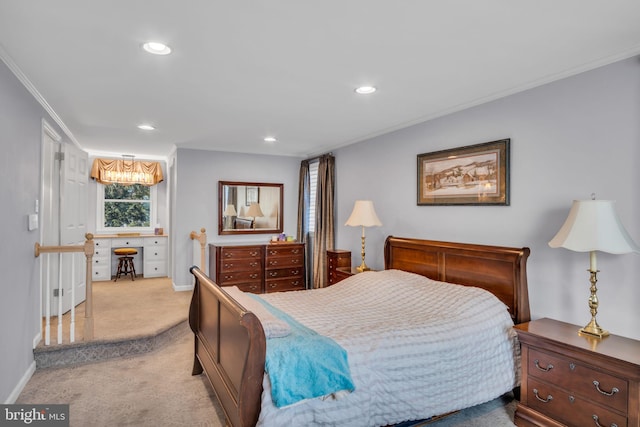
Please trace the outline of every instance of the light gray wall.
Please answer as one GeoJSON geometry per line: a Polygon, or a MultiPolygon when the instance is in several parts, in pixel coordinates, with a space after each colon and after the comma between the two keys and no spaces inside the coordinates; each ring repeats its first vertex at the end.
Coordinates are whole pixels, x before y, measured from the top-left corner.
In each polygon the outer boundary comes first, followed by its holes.
{"type": "Polygon", "coordinates": [[[0,402],[8,402],[21,384],[28,379],[30,370],[35,368],[33,360],[33,340],[40,333],[39,283],[39,262],[34,256],[34,245],[39,240],[40,230],[27,231],[27,214],[35,212],[35,201],[40,198],[41,173],[41,149],[42,119],[46,118],[49,124],[62,136],[61,132],[47,114],[1,60],[0,62],[0,144],[2,151],[0,158],[0,198],[2,205],[0,212],[0,227],[2,239],[0,246],[0,270],[2,274],[0,281],[0,368],[0,402]]]}
{"type": "MultiPolygon", "coordinates": [[[[334,151],[337,165],[337,247],[352,250],[352,262],[360,264],[360,229],[343,226],[356,199],[371,199],[384,226],[366,229],[366,261],[371,268],[383,268],[383,245],[386,235],[513,246],[527,246],[531,248],[528,277],[532,313],[533,318],[550,317],[584,326],[590,319],[587,301],[589,296],[589,254],[549,248],[547,244],[563,224],[573,199],[589,199],[591,193],[596,193],[598,199],[615,199],[618,213],[633,239],[640,244],[640,167],[640,60],[632,58],[528,91],[334,151]],[[496,140],[511,137],[511,206],[416,206],[417,183],[416,156],[422,153],[496,140]]],[[[599,324],[614,333],[640,339],[640,284],[640,254],[614,255],[598,252],[598,268],[599,324]]]]}
{"type": "Polygon", "coordinates": [[[297,220],[298,186],[298,178],[301,159],[292,157],[244,154],[183,149],[178,149],[175,155],[176,182],[170,184],[175,190],[171,201],[176,205],[171,209],[175,214],[172,238],[174,254],[173,265],[173,280],[176,287],[190,286],[193,280],[188,268],[193,265],[193,241],[188,237],[191,231],[199,232],[202,227],[206,229],[209,243],[222,242],[258,242],[267,243],[272,234],[218,236],[217,202],[218,198],[218,181],[235,181],[280,183],[284,184],[284,233],[295,236],[297,220]]]}

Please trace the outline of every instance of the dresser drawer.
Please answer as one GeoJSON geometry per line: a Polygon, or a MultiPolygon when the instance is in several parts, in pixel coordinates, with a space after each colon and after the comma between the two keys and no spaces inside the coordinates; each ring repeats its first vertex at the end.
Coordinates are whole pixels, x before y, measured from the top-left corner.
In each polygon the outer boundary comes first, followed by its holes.
{"type": "Polygon", "coordinates": [[[166,261],[145,261],[143,267],[143,274],[145,278],[154,277],[163,277],[167,275],[167,268],[166,261]]]}
{"type": "Polygon", "coordinates": [[[539,412],[547,415],[572,427],[596,426],[594,425],[625,427],[627,426],[627,420],[625,416],[614,411],[585,399],[578,395],[571,394],[560,388],[533,378],[529,378],[528,383],[528,399],[527,406],[539,412]],[[599,424],[595,424],[596,419],[599,424]]]}
{"type": "Polygon", "coordinates": [[[223,274],[230,272],[249,271],[256,272],[260,272],[262,269],[262,259],[234,259],[232,260],[222,260],[220,267],[220,273],[223,274]]]}
{"type": "Polygon", "coordinates": [[[227,286],[232,285],[239,286],[238,283],[260,281],[261,277],[261,273],[259,269],[252,271],[230,271],[221,273],[219,280],[220,281],[219,286],[227,286]]]}
{"type": "Polygon", "coordinates": [[[220,248],[220,255],[223,263],[225,259],[262,259],[262,248],[254,246],[249,246],[247,247],[224,247],[220,248]]]}
{"type": "Polygon", "coordinates": [[[262,286],[260,282],[252,282],[248,283],[242,283],[236,284],[233,286],[237,286],[241,291],[246,292],[254,293],[258,294],[263,293],[262,286]]]}
{"type": "Polygon", "coordinates": [[[111,247],[111,239],[94,239],[94,247],[97,252],[100,249],[109,251],[111,247]]]}
{"type": "Polygon", "coordinates": [[[298,255],[304,255],[304,250],[302,244],[284,244],[280,245],[272,245],[267,247],[266,251],[267,257],[276,257],[298,255]]]}
{"type": "Polygon", "coordinates": [[[276,269],[290,267],[303,267],[304,263],[304,258],[302,254],[298,255],[293,255],[277,257],[267,257],[266,264],[266,269],[276,269]]]}
{"type": "Polygon", "coordinates": [[[555,385],[590,400],[623,412],[627,412],[628,388],[628,381],[602,372],[592,367],[554,353],[543,351],[529,347],[528,368],[529,375],[555,385]]]}
{"type": "Polygon", "coordinates": [[[144,239],[144,246],[145,250],[147,248],[161,246],[166,247],[167,245],[167,238],[163,238],[157,237],[158,238],[150,237],[144,239]]]}
{"type": "Polygon", "coordinates": [[[296,290],[301,290],[305,289],[303,277],[293,278],[277,279],[270,279],[265,281],[265,293],[296,290]]]}
{"type": "Polygon", "coordinates": [[[150,261],[150,262],[162,260],[166,260],[166,253],[167,247],[163,245],[157,246],[145,246],[144,251],[144,258],[145,262],[150,261]]]}
{"type": "Polygon", "coordinates": [[[109,266],[104,263],[101,265],[93,265],[92,272],[92,281],[105,281],[111,279],[111,270],[109,266]]]}
{"type": "Polygon", "coordinates": [[[116,238],[111,240],[111,248],[128,247],[144,247],[144,242],[143,244],[144,238],[116,238]]]}
{"type": "Polygon", "coordinates": [[[265,279],[270,279],[290,277],[302,277],[303,269],[299,267],[292,267],[288,268],[271,269],[266,271],[265,279]]]}

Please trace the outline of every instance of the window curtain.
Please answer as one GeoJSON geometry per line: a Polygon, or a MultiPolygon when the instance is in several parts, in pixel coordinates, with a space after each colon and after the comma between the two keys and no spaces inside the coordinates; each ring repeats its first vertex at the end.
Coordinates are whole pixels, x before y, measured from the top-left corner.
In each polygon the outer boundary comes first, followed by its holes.
{"type": "Polygon", "coordinates": [[[319,288],[323,287],[327,284],[326,252],[328,248],[333,248],[335,241],[334,205],[335,183],[335,158],[331,155],[324,155],[319,159],[318,170],[318,180],[316,198],[316,221],[313,242],[313,288],[319,288]]]}
{"type": "Polygon", "coordinates": [[[304,244],[305,252],[305,274],[306,272],[305,283],[308,288],[313,280],[313,251],[312,241],[314,240],[309,238],[309,224],[308,217],[310,205],[310,184],[309,161],[303,160],[300,167],[299,178],[298,205],[297,235],[300,242],[304,244]]]}
{"type": "Polygon", "coordinates": [[[91,178],[103,184],[111,184],[116,183],[124,185],[139,184],[147,186],[155,185],[163,181],[163,175],[161,166],[159,162],[143,161],[137,161],[125,159],[109,159],[95,158],[91,171],[91,178]]]}

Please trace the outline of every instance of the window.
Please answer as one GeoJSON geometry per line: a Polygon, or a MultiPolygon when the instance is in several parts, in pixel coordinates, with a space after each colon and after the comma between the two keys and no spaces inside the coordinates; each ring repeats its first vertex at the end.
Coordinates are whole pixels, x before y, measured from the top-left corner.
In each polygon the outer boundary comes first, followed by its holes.
{"type": "Polygon", "coordinates": [[[108,231],[144,231],[151,230],[156,222],[156,197],[157,191],[155,186],[150,187],[138,184],[126,185],[115,184],[98,184],[98,216],[97,221],[98,229],[108,231]]]}
{"type": "Polygon", "coordinates": [[[308,220],[309,228],[309,233],[315,232],[315,227],[316,221],[315,217],[316,213],[316,201],[317,185],[318,171],[319,161],[314,161],[309,164],[310,187],[309,200],[308,220]]]}

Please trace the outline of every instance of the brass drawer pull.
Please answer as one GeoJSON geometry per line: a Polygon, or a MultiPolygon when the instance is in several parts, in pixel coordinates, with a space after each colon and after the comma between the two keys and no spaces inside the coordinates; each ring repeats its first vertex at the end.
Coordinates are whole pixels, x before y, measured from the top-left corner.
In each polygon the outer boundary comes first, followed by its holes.
{"type": "MultiPolygon", "coordinates": [[[[599,427],[605,427],[599,423],[599,418],[598,416],[594,414],[592,417],[596,426],[599,427]]],[[[617,424],[613,423],[609,426],[612,427],[618,427],[617,424]]]]}
{"type": "Polygon", "coordinates": [[[537,358],[534,362],[535,366],[540,370],[546,372],[550,371],[554,367],[552,364],[548,364],[545,368],[543,368],[539,365],[539,361],[537,358]]]}
{"type": "Polygon", "coordinates": [[[613,396],[614,394],[619,392],[619,390],[617,387],[613,387],[611,391],[612,392],[607,392],[600,389],[598,381],[594,380],[593,383],[597,391],[604,395],[609,396],[613,396]]]}
{"type": "Polygon", "coordinates": [[[554,398],[550,395],[548,395],[546,399],[546,400],[542,398],[538,395],[538,390],[534,388],[533,391],[534,394],[537,399],[542,402],[547,403],[549,402],[554,398]]]}

